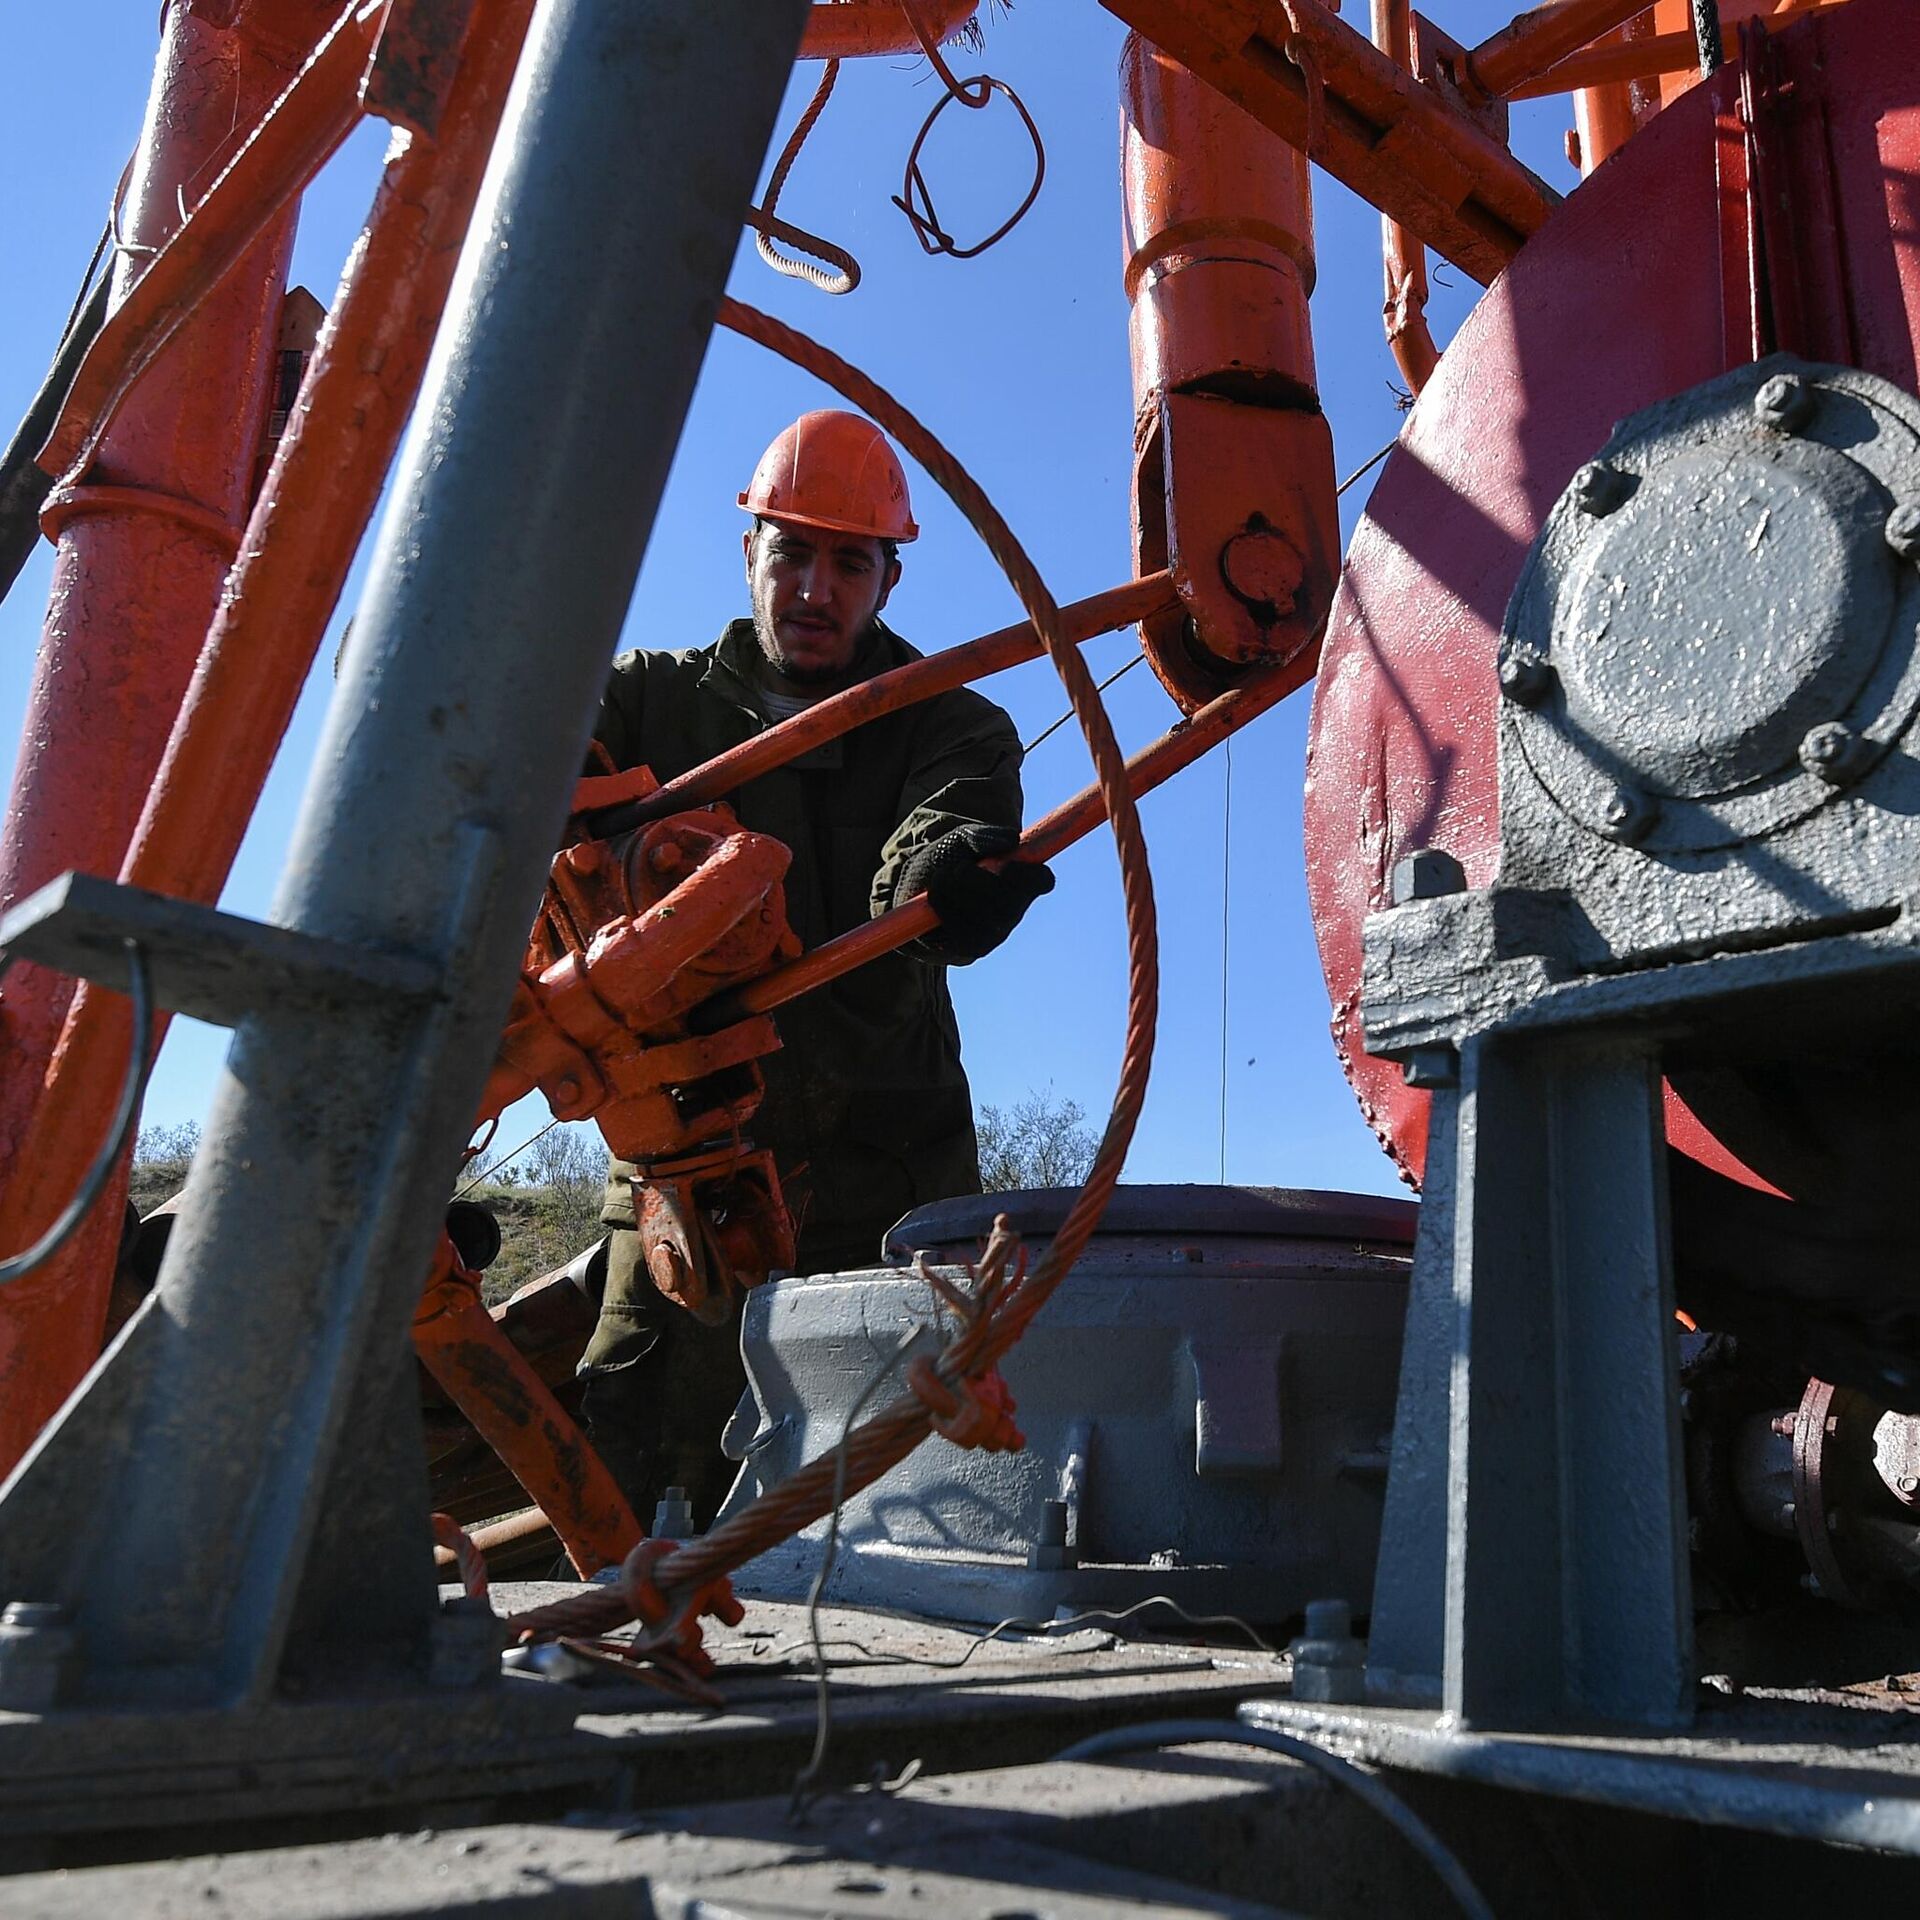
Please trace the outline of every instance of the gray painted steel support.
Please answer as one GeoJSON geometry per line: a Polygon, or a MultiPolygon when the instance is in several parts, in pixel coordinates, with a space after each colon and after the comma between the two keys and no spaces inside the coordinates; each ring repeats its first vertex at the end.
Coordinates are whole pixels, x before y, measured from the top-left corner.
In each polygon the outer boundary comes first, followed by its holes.
{"type": "Polygon", "coordinates": [[[409,438],[272,919],[293,932],[439,965],[439,996],[398,1002],[370,992],[249,1012],[239,1025],[157,1291],[0,1494],[0,1597],[59,1601],[77,1628],[81,1652],[65,1704],[260,1703],[296,1661],[304,1693],[396,1686],[425,1673],[437,1606],[407,1330],[698,369],[806,12],[806,0],[541,0],[409,438]]]}
{"type": "Polygon", "coordinates": [[[1458,1086],[1435,1090],[1426,1206],[1419,1246],[1371,1653],[1379,1682],[1431,1675],[1438,1651],[1443,1705],[1458,1724],[1502,1727],[1603,1721],[1658,1727],[1685,1723],[1693,1700],[1692,1641],[1660,1083],[1652,1042],[1513,1034],[1472,1038],[1461,1048],[1458,1086]],[[1444,1572],[1435,1560],[1444,1521],[1444,1572]]]}

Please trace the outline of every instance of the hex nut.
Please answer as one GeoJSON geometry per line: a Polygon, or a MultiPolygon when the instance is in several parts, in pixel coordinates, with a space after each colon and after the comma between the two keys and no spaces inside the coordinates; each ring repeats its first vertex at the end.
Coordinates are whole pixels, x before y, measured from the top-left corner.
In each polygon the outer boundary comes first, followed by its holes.
{"type": "Polygon", "coordinates": [[[1838,786],[1846,783],[1862,771],[1872,758],[1873,746],[1844,722],[1829,721],[1810,728],[1799,746],[1799,759],[1806,770],[1828,784],[1838,786]]]}
{"type": "Polygon", "coordinates": [[[1531,647],[1515,647],[1501,657],[1497,671],[1499,683],[1504,696],[1519,705],[1530,708],[1538,705],[1549,696],[1557,682],[1557,675],[1551,661],[1531,647]]]}
{"type": "Polygon", "coordinates": [[[1811,419],[1815,396],[1802,381],[1792,374],[1778,374],[1764,381],[1753,396],[1753,415],[1759,424],[1774,431],[1796,433],[1811,419]]]}
{"type": "Polygon", "coordinates": [[[651,1530],[651,1538],[679,1540],[692,1538],[695,1532],[694,1517],[687,1489],[683,1486],[669,1486],[655,1507],[651,1530]]]}
{"type": "Polygon", "coordinates": [[[1037,1570],[1058,1571],[1072,1569],[1078,1565],[1078,1553],[1069,1540],[1069,1514],[1067,1502],[1061,1499],[1048,1499],[1043,1502],[1036,1538],[1027,1555],[1028,1567],[1037,1570]]]}
{"type": "Polygon", "coordinates": [[[1335,1704],[1357,1703],[1365,1698],[1365,1647],[1351,1632],[1351,1612],[1345,1600],[1322,1600],[1307,1604],[1303,1634],[1290,1643],[1287,1650],[1292,1662],[1293,1693],[1296,1699],[1335,1704]]]}
{"type": "Polygon", "coordinates": [[[1902,502],[1893,508],[1885,524],[1884,534],[1887,544],[1899,558],[1910,561],[1920,560],[1920,503],[1902,502]]]}
{"type": "Polygon", "coordinates": [[[1594,461],[1582,466],[1573,477],[1569,490],[1574,503],[1582,513],[1595,518],[1609,516],[1626,500],[1632,489],[1632,482],[1627,474],[1603,461],[1594,461]]]}
{"type": "Polygon", "coordinates": [[[1463,867],[1454,856],[1442,849],[1422,848],[1404,854],[1395,864],[1390,875],[1391,901],[1396,908],[1417,900],[1451,896],[1465,891],[1467,884],[1463,867]]]}

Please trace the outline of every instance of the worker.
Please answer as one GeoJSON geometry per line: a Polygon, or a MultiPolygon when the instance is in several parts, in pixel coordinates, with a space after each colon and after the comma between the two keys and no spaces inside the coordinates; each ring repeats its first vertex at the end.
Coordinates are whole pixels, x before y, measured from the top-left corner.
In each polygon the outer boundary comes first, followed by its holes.
{"type": "MultiPolygon", "coordinates": [[[[789,921],[808,949],[925,891],[941,920],[931,933],[780,1010],[781,1050],[765,1059],[766,1097],[750,1128],[755,1145],[772,1148],[797,1233],[798,1271],[823,1272],[873,1264],[886,1229],[917,1204],[981,1189],[971,1102],[945,970],[991,952],[1054,881],[1039,863],[978,864],[1016,846],[1022,817],[1019,738],[1006,713],[977,693],[960,688],[872,721],[728,796],[744,828],[779,838],[793,853],[784,884],[789,921]]],[[[900,546],[917,536],[905,475],[886,436],[858,415],[815,410],[788,427],[766,451],[739,503],[754,517],[742,540],[752,611],[703,650],[630,652],[616,658],[595,735],[616,770],[644,763],[663,782],[840,690],[920,656],[879,618],[901,575],[900,546]]],[[[733,1474],[718,1439],[745,1386],[737,1319],[709,1329],[655,1291],[640,1253],[628,1165],[612,1163],[602,1221],[612,1229],[599,1323],[583,1359],[585,1423],[644,1523],[667,1486],[686,1486],[703,1528],[723,1498],[733,1474]]]]}

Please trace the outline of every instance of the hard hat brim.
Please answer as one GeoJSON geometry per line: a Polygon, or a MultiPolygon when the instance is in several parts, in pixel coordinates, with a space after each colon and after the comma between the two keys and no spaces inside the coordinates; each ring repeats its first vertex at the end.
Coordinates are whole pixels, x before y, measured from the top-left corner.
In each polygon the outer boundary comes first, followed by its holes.
{"type": "Polygon", "coordinates": [[[906,544],[918,539],[920,528],[909,518],[902,529],[894,530],[819,515],[773,510],[753,505],[748,494],[744,492],[737,495],[737,504],[756,518],[783,524],[789,524],[906,544]]]}

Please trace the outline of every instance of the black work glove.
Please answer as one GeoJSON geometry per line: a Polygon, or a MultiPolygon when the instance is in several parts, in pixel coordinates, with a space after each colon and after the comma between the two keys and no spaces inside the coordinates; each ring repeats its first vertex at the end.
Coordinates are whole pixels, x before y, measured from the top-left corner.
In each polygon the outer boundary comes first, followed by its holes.
{"type": "Polygon", "coordinates": [[[1014,829],[984,824],[971,824],[956,828],[911,855],[903,865],[893,895],[901,903],[924,891],[942,923],[913,944],[912,950],[941,961],[963,964],[985,956],[1011,933],[1034,900],[1054,888],[1052,871],[1040,863],[1011,861],[996,872],[980,867],[981,859],[1010,854],[1020,843],[1014,829]]]}

